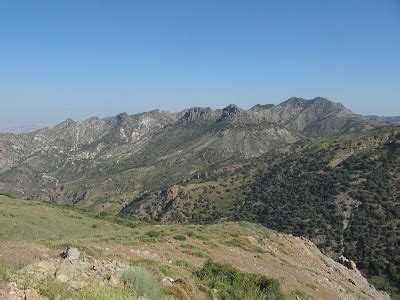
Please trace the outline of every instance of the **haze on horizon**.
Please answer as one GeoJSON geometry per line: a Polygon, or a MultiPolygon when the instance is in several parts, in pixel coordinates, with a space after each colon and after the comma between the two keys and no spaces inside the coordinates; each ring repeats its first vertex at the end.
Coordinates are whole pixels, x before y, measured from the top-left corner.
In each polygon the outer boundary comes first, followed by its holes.
{"type": "Polygon", "coordinates": [[[342,103],[358,114],[400,115],[400,3],[395,0],[378,1],[344,0],[325,2],[315,0],[297,1],[203,1],[199,2],[177,1],[154,1],[145,3],[137,1],[71,1],[0,2],[0,126],[23,126],[27,124],[53,124],[68,118],[82,120],[92,116],[112,116],[125,111],[132,114],[157,108],[172,111],[177,111],[194,106],[208,106],[221,108],[231,103],[247,108],[259,103],[279,103],[293,96],[310,99],[319,96],[342,103]]]}

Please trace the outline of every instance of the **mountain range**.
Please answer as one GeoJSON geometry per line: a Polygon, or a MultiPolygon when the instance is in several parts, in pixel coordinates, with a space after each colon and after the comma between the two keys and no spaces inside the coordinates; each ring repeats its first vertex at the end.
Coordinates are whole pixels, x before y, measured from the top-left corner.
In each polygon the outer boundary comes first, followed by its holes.
{"type": "Polygon", "coordinates": [[[169,223],[213,223],[244,220],[262,224],[276,230],[309,238],[325,253],[335,258],[345,255],[356,262],[360,270],[379,287],[394,293],[400,288],[399,218],[400,214],[400,159],[400,127],[377,118],[368,118],[355,114],[341,104],[319,97],[311,100],[292,98],[277,105],[257,105],[248,110],[232,105],[219,109],[197,107],[189,108],[177,113],[155,110],[134,115],[124,113],[105,119],[93,118],[80,122],[67,120],[55,126],[21,134],[0,133],[0,191],[13,196],[75,206],[96,212],[102,215],[117,215],[124,218],[169,223]]]}
{"type": "MultiPolygon", "coordinates": [[[[131,116],[125,113],[106,119],[91,118],[82,122],[76,122],[69,119],[53,127],[41,129],[28,134],[0,134],[0,159],[1,189],[31,197],[43,197],[45,189],[55,200],[83,200],[53,189],[76,180],[84,181],[94,177],[99,182],[123,173],[134,173],[129,187],[135,186],[135,190],[147,189],[149,180],[139,180],[144,176],[159,177],[160,172],[176,170],[173,175],[158,180],[157,186],[173,184],[176,180],[195,175],[206,171],[212,166],[231,159],[238,160],[254,158],[272,151],[283,152],[290,145],[304,139],[328,135],[339,135],[372,128],[380,124],[375,121],[370,121],[353,113],[340,104],[331,102],[323,98],[308,100],[292,98],[278,105],[258,105],[248,110],[244,110],[234,105],[230,105],[223,109],[213,110],[209,108],[192,108],[176,113],[167,112],[156,110],[131,116]],[[32,190],[36,195],[29,195],[32,190]]],[[[89,193],[85,198],[92,198],[89,193]]]]}
{"type": "Polygon", "coordinates": [[[365,117],[372,120],[379,120],[384,121],[388,123],[400,124],[400,116],[383,116],[369,115],[365,117]]]}

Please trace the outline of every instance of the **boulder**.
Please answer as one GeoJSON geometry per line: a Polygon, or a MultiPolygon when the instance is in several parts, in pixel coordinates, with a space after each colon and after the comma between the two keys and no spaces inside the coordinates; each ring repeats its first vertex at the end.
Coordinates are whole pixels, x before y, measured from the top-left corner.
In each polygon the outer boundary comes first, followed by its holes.
{"type": "Polygon", "coordinates": [[[161,281],[162,285],[168,288],[172,287],[174,282],[174,279],[170,277],[163,277],[161,281]]]}
{"type": "Polygon", "coordinates": [[[357,267],[354,261],[348,259],[342,255],[336,260],[340,263],[345,266],[349,269],[356,271],[358,271],[357,267]]]}
{"type": "Polygon", "coordinates": [[[65,248],[60,255],[62,258],[71,260],[75,260],[79,259],[80,253],[80,252],[77,248],[71,247],[70,248],[69,246],[65,248]]]}

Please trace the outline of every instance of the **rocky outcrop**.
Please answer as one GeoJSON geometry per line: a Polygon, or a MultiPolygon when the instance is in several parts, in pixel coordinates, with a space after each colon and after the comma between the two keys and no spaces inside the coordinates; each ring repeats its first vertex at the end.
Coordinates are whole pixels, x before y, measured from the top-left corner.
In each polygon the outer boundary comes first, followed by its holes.
{"type": "Polygon", "coordinates": [[[356,271],[358,271],[356,264],[354,261],[348,259],[342,255],[337,259],[337,261],[345,266],[349,269],[356,271]]]}
{"type": "Polygon", "coordinates": [[[114,260],[103,260],[97,259],[80,252],[77,248],[67,247],[62,252],[58,258],[54,258],[44,255],[39,262],[30,265],[19,271],[11,277],[16,286],[29,286],[35,289],[39,283],[48,280],[55,280],[68,286],[72,289],[78,290],[83,288],[90,284],[95,280],[113,286],[118,286],[118,275],[122,270],[128,266],[114,260]]]}
{"type": "Polygon", "coordinates": [[[168,188],[167,189],[163,191],[163,195],[166,200],[172,200],[176,198],[179,192],[179,187],[175,186],[168,188]]]}
{"type": "Polygon", "coordinates": [[[71,247],[67,246],[61,253],[60,256],[64,259],[68,259],[69,261],[78,260],[80,255],[80,251],[76,248],[75,247],[71,247]]]}

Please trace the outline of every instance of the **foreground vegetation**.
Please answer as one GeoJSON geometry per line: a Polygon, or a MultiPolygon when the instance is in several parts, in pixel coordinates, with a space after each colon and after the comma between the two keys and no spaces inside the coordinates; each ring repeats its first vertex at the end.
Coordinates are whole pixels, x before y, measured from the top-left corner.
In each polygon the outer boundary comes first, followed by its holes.
{"type": "Polygon", "coordinates": [[[311,297],[318,299],[353,296],[378,295],[363,278],[337,263],[336,268],[342,268],[342,273],[332,273],[326,262],[328,258],[322,256],[318,249],[304,240],[280,234],[262,226],[245,222],[227,222],[209,225],[160,225],[130,220],[102,214],[93,214],[70,207],[38,202],[21,200],[0,196],[0,282],[16,281],[23,287],[32,287],[51,300],[57,297],[76,299],[134,299],[142,297],[153,299],[247,299],[252,298],[279,299],[300,297],[304,299],[311,297]],[[105,262],[118,261],[124,265],[117,278],[117,285],[109,285],[94,278],[92,282],[77,290],[68,284],[61,282],[54,275],[39,280],[37,276],[27,275],[44,267],[40,262],[60,260],[59,253],[65,246],[74,246],[94,260],[105,262]],[[324,284],[323,278],[328,278],[335,288],[324,284]],[[349,276],[358,284],[354,285],[348,281],[349,276]]]}

